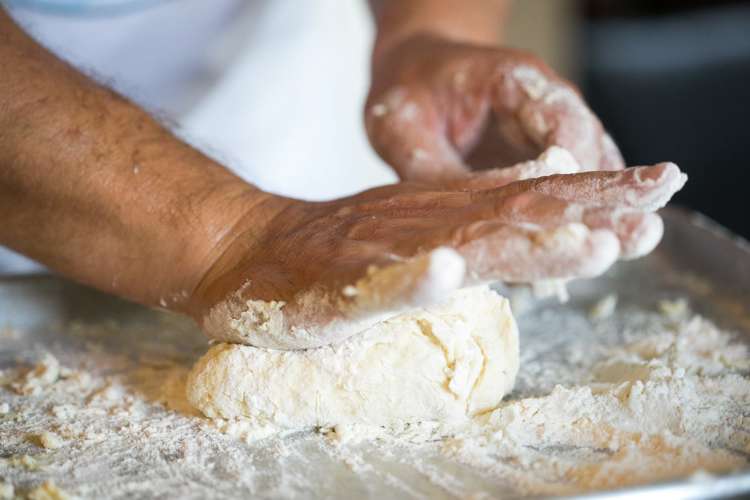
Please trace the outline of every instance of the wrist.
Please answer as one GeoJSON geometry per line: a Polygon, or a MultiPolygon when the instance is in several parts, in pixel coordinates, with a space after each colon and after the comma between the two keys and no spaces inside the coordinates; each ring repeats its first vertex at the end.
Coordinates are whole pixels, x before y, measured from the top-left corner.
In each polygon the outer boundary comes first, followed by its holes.
{"type": "Polygon", "coordinates": [[[471,0],[461,4],[460,9],[452,2],[447,2],[428,0],[413,0],[406,2],[399,0],[383,0],[375,10],[377,33],[372,55],[373,67],[379,66],[381,60],[397,47],[414,38],[434,38],[463,43],[487,46],[495,46],[501,44],[503,27],[507,14],[508,2],[503,0],[471,0]]]}
{"type": "Polygon", "coordinates": [[[196,248],[195,257],[189,265],[189,281],[183,284],[184,290],[190,290],[185,300],[174,305],[174,309],[188,314],[200,321],[209,308],[227,297],[221,295],[227,290],[236,290],[243,286],[243,282],[227,282],[246,275],[242,272],[234,272],[241,262],[254,263],[253,256],[274,231],[274,219],[296,201],[291,199],[265,192],[244,183],[232,184],[215,191],[212,197],[203,204],[203,214],[200,230],[190,230],[193,247],[196,248]]]}
{"type": "Polygon", "coordinates": [[[170,288],[178,291],[174,299],[166,306],[183,312],[193,308],[201,286],[208,276],[214,274],[218,264],[222,263],[222,268],[227,266],[227,250],[233,246],[240,235],[246,240],[246,251],[251,252],[252,242],[259,240],[266,233],[271,221],[278,211],[276,207],[284,198],[263,191],[232,176],[232,178],[220,180],[200,193],[193,196],[194,201],[184,205],[182,219],[186,222],[178,230],[184,237],[182,253],[186,258],[174,275],[174,282],[170,284],[170,288]]]}

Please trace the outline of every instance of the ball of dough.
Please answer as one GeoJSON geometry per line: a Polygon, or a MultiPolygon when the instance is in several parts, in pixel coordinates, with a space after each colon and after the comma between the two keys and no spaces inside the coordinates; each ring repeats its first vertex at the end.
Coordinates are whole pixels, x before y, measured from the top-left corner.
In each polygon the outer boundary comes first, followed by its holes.
{"type": "Polygon", "coordinates": [[[518,331],[507,300],[485,286],[457,291],[441,305],[411,311],[381,322],[341,344],[300,351],[283,351],[232,344],[216,344],[197,362],[189,376],[187,394],[189,401],[207,416],[214,418],[245,418],[260,426],[274,426],[284,429],[299,429],[354,424],[393,426],[425,421],[453,423],[495,408],[505,394],[511,390],[519,367],[518,331]]]}

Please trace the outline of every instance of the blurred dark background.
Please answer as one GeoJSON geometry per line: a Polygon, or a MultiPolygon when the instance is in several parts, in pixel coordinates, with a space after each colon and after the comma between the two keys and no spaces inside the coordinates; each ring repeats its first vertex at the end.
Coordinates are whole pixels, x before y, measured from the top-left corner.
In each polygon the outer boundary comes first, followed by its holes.
{"type": "Polygon", "coordinates": [[[689,174],[690,180],[683,191],[677,195],[676,202],[700,211],[750,240],[750,57],[750,1],[693,0],[527,0],[513,2],[511,22],[507,36],[509,43],[538,53],[557,70],[580,85],[590,105],[601,118],[621,148],[628,165],[648,164],[668,160],[676,162],[689,174]]]}
{"type": "Polygon", "coordinates": [[[588,0],[582,6],[583,19],[580,39],[580,82],[590,104],[614,136],[629,164],[642,164],[665,160],[676,161],[691,179],[675,201],[699,210],[750,239],[750,71],[750,1],[658,0],[654,1],[588,0]]]}

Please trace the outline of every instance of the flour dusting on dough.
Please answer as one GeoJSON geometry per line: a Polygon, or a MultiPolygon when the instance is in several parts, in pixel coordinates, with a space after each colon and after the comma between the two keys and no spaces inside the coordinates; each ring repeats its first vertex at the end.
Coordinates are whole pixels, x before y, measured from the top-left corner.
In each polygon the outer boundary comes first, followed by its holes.
{"type": "Polygon", "coordinates": [[[294,316],[290,317],[288,304],[282,301],[245,300],[241,291],[212,308],[204,322],[204,329],[212,339],[274,349],[289,350],[311,348],[339,343],[381,321],[408,309],[437,302],[445,298],[464,283],[466,266],[463,258],[453,249],[441,247],[421,256],[380,268],[372,266],[364,277],[355,283],[334,291],[309,290],[301,293],[294,299],[294,316]],[[332,319],[322,322],[318,319],[333,315],[332,319]]]}

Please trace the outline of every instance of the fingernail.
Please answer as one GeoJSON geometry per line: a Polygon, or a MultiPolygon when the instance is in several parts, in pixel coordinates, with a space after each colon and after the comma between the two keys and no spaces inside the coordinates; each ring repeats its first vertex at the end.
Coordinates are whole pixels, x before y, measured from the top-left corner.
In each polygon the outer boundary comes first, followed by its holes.
{"type": "Polygon", "coordinates": [[[651,185],[660,181],[664,176],[666,169],[666,164],[660,164],[655,166],[641,167],[635,167],[634,178],[638,184],[647,185],[651,185]]]}

